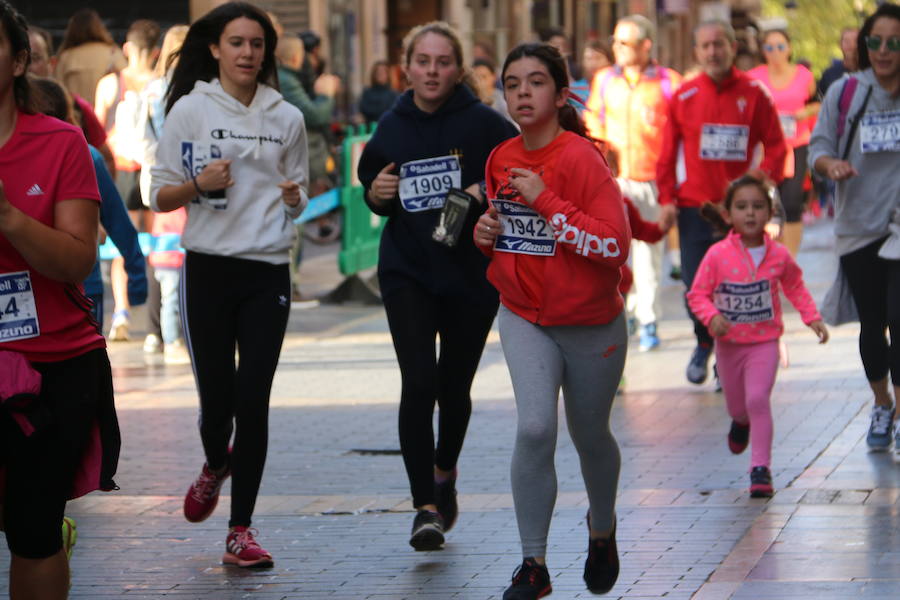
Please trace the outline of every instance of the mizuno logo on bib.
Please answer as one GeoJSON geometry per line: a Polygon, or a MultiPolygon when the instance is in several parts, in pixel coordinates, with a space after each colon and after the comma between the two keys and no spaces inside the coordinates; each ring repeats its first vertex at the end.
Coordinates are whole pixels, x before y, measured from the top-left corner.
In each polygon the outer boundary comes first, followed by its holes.
{"type": "Polygon", "coordinates": [[[886,112],[865,114],[860,123],[860,140],[862,153],[889,152],[895,152],[900,151],[900,110],[886,112]]]}
{"type": "Polygon", "coordinates": [[[418,212],[443,208],[448,191],[452,188],[461,188],[461,168],[457,156],[447,156],[410,161],[401,165],[399,173],[399,194],[402,206],[407,212],[418,212]]]}
{"type": "Polygon", "coordinates": [[[756,323],[770,320],[774,318],[771,284],[769,280],[762,280],[750,283],[735,283],[723,282],[715,290],[713,300],[718,311],[730,322],[734,324],[747,323],[756,323]]]}
{"type": "Polygon", "coordinates": [[[744,125],[708,124],[702,124],[700,147],[700,158],[704,160],[713,160],[742,162],[747,160],[747,151],[749,143],[749,127],[744,125]]]}
{"type": "Polygon", "coordinates": [[[0,275],[0,343],[15,341],[38,337],[40,333],[37,311],[29,271],[11,272],[0,275]]]}
{"type": "Polygon", "coordinates": [[[556,245],[555,234],[545,219],[532,208],[521,203],[498,199],[494,199],[491,204],[496,208],[501,226],[501,231],[495,241],[494,251],[542,256],[554,256],[556,245]]]}

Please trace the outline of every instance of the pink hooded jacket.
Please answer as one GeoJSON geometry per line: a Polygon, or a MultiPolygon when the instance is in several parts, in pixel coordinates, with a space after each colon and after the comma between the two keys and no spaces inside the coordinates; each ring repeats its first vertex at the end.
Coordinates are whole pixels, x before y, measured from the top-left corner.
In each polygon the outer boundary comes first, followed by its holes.
{"type": "Polygon", "coordinates": [[[782,312],[780,303],[779,288],[799,312],[805,325],[822,318],[802,279],[802,271],[785,247],[765,236],[765,255],[759,266],[755,266],[738,233],[731,231],[727,237],[710,248],[701,263],[691,289],[687,296],[691,311],[707,326],[715,315],[721,314],[732,323],[730,331],[719,339],[734,343],[755,343],[779,338],[783,332],[782,312]]]}

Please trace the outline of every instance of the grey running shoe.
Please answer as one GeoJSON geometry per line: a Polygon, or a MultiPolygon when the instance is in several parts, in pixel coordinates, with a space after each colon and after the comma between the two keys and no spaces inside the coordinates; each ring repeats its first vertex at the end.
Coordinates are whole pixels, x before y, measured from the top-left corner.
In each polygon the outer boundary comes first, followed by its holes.
{"type": "Polygon", "coordinates": [[[871,415],[871,421],[866,440],[868,447],[873,450],[885,450],[890,447],[892,440],[892,428],[895,411],[894,407],[887,407],[879,405],[875,405],[872,410],[871,415]]]}
{"type": "Polygon", "coordinates": [[[411,537],[409,543],[417,551],[427,551],[440,550],[444,543],[444,526],[442,517],[436,512],[425,510],[419,510],[414,520],[411,537]]]}
{"type": "Polygon", "coordinates": [[[692,383],[699,385],[706,381],[708,374],[708,368],[707,363],[713,347],[700,344],[698,344],[693,351],[690,361],[686,369],[686,378],[692,383]]]}

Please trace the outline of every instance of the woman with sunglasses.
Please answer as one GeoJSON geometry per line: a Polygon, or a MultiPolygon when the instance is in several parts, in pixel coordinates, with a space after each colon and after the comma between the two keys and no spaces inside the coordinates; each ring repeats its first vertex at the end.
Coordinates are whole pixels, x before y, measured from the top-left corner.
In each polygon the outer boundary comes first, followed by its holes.
{"type": "Polygon", "coordinates": [[[771,93],[781,121],[785,139],[793,153],[788,155],[785,168],[785,177],[779,186],[779,192],[786,216],[782,239],[792,255],[796,257],[801,242],[803,230],[802,215],[804,207],[804,180],[807,172],[806,161],[811,130],[814,123],[812,119],[819,112],[819,103],[814,101],[816,93],[816,84],[814,76],[805,66],[791,62],[791,43],[788,33],[783,30],[771,30],[764,33],[761,46],[764,63],[748,71],[749,76],[763,83],[771,93]]]}
{"type": "MultiPolygon", "coordinates": [[[[809,163],[819,174],[836,182],[835,215],[836,250],[840,258],[840,265],[857,309],[860,326],[859,348],[864,369],[875,398],[867,444],[872,449],[885,450],[890,447],[895,405],[889,390],[888,373],[893,383],[895,398],[900,397],[900,254],[888,253],[891,220],[899,221],[900,185],[897,171],[900,161],[900,5],[884,4],[865,22],[858,39],[860,72],[832,85],[824,98],[821,111],[810,141],[809,163]],[[884,333],[890,329],[890,342],[884,333]]],[[[899,448],[898,431],[894,430],[895,454],[899,448]]],[[[891,237],[891,244],[900,241],[891,237]]]]}

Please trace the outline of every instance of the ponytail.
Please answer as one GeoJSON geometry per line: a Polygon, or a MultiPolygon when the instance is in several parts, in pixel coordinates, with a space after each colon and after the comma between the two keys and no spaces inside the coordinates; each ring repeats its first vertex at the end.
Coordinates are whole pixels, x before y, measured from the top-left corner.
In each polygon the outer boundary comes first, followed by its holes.
{"type": "Polygon", "coordinates": [[[584,123],[573,105],[567,102],[564,106],[559,109],[558,113],[559,123],[562,128],[577,134],[582,137],[589,138],[584,123]]]}

